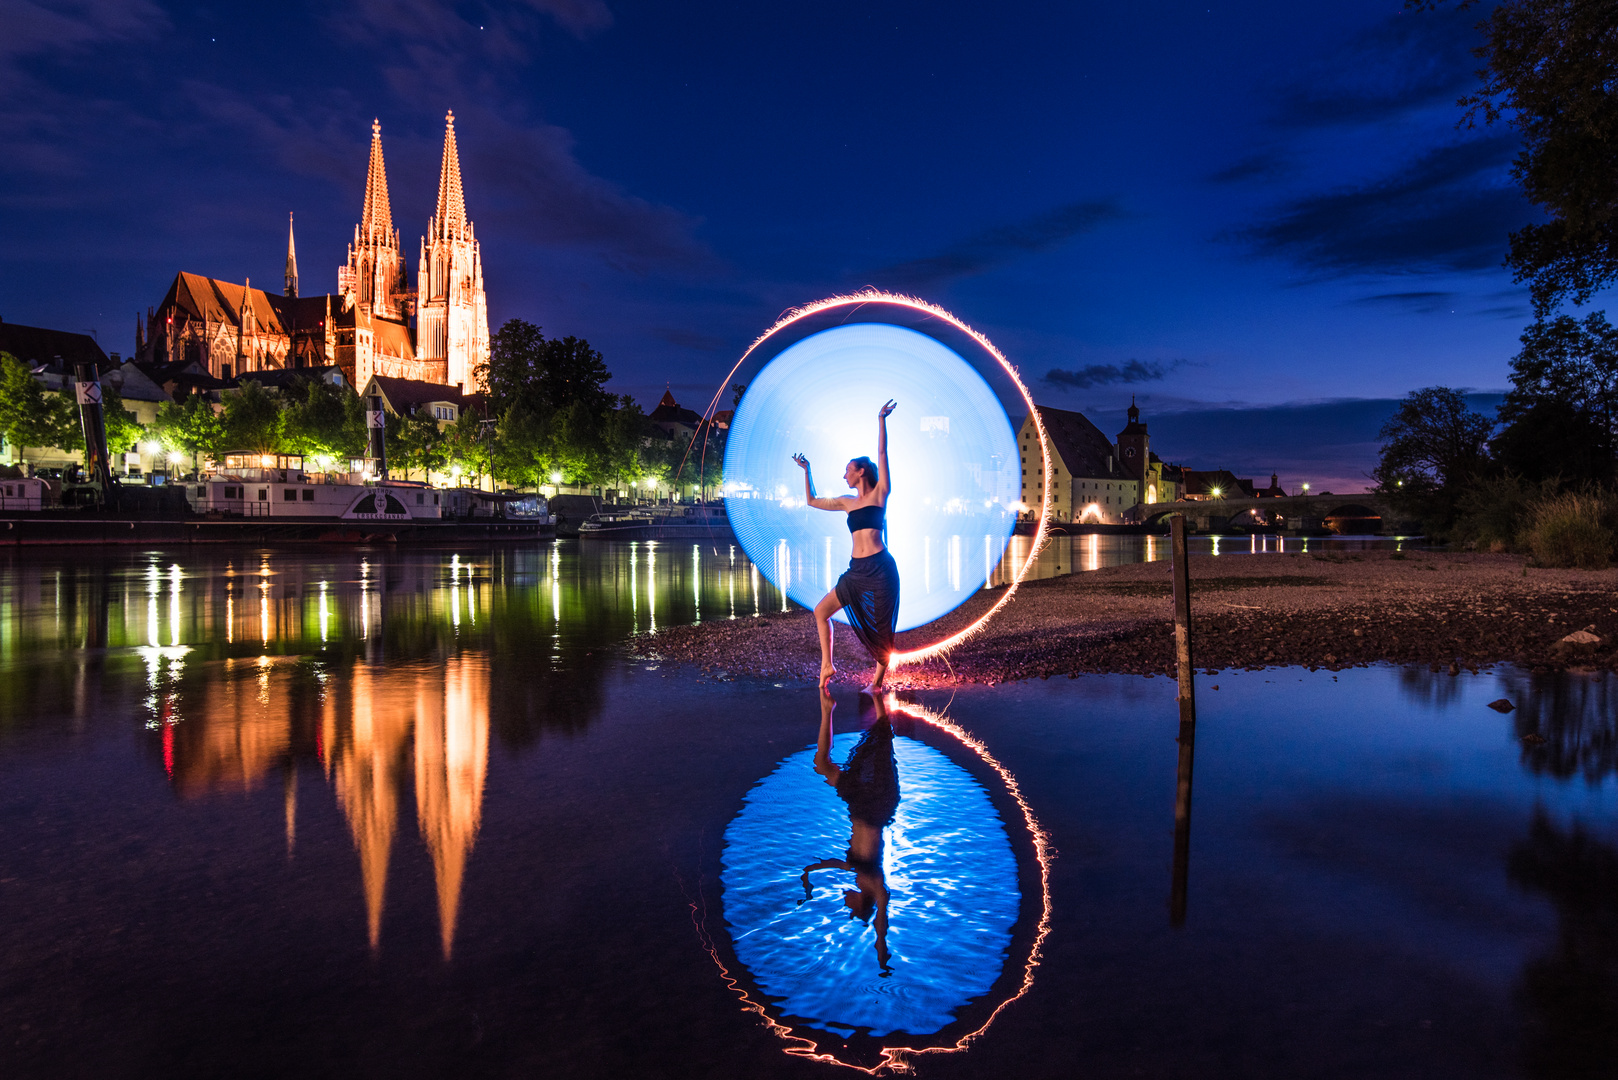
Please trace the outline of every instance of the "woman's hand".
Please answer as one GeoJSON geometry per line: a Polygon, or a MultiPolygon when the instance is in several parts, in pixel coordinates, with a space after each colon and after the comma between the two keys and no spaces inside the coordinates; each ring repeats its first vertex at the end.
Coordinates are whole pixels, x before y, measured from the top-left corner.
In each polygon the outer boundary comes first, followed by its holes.
{"type": "Polygon", "coordinates": [[[800,453],[792,455],[792,460],[807,472],[810,468],[810,464],[807,458],[800,453]]]}
{"type": "Polygon", "coordinates": [[[896,402],[890,399],[885,405],[880,408],[879,413],[879,419],[886,419],[896,408],[896,402]]]}

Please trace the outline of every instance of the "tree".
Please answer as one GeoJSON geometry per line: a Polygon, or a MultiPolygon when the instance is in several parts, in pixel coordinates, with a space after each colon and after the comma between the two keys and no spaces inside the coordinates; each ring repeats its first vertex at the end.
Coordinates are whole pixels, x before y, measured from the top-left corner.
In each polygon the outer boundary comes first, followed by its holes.
{"type": "Polygon", "coordinates": [[[1537,321],[1522,333],[1522,348],[1511,364],[1512,388],[1501,405],[1502,448],[1520,461],[1554,452],[1566,466],[1553,468],[1550,461],[1535,468],[1519,468],[1535,479],[1558,474],[1564,479],[1606,480],[1613,474],[1614,454],[1618,447],[1618,329],[1609,324],[1603,312],[1593,312],[1581,321],[1567,315],[1537,321]]]}
{"type": "Polygon", "coordinates": [[[457,467],[464,473],[480,478],[488,472],[490,464],[490,450],[484,427],[484,418],[477,411],[466,409],[461,411],[458,419],[445,430],[445,450],[448,465],[453,469],[457,467]]]}
{"type": "Polygon", "coordinates": [[[199,394],[187,397],[183,404],[170,402],[160,405],[153,427],[156,437],[170,452],[182,452],[191,456],[194,470],[199,456],[219,457],[222,452],[223,422],[211,403],[205,396],[199,394]]]}
{"type": "Polygon", "coordinates": [[[224,450],[274,452],[280,449],[284,401],[276,389],[267,389],[257,382],[249,380],[241,382],[238,392],[226,396],[222,418],[224,450]]]}
{"type": "Polygon", "coordinates": [[[586,340],[572,337],[547,340],[536,326],[521,320],[510,320],[492,336],[490,360],[476,369],[476,376],[490,397],[494,413],[500,416],[514,406],[562,411],[579,402],[602,415],[617,405],[617,397],[604,388],[611,375],[602,356],[586,340]]]}
{"type": "Polygon", "coordinates": [[[602,432],[606,472],[617,487],[626,481],[632,484],[660,483],[669,471],[663,431],[652,425],[639,405],[627,394],[620,399],[619,407],[610,414],[602,432]]]}
{"type": "MultiPolygon", "coordinates": [[[[1480,114],[1487,124],[1506,116],[1523,138],[1512,172],[1527,198],[1550,214],[1551,221],[1528,225],[1511,235],[1507,261],[1518,281],[1528,281],[1537,315],[1544,317],[1567,299],[1583,306],[1595,292],[1618,279],[1618,65],[1613,29],[1618,23],[1618,6],[1610,0],[1501,0],[1479,26],[1487,40],[1474,53],[1484,61],[1478,92],[1462,100],[1469,126],[1480,114]]],[[[1420,9],[1436,8],[1442,0],[1406,0],[1409,6],[1420,9]]]]}
{"type": "Polygon", "coordinates": [[[424,407],[403,422],[400,440],[407,480],[411,468],[420,468],[425,475],[442,468],[447,459],[446,440],[437,420],[424,407]]]}
{"type": "Polygon", "coordinates": [[[55,445],[59,435],[59,425],[55,409],[29,368],[10,353],[0,352],[0,434],[21,456],[27,447],[41,448],[55,445]]]}
{"type": "Polygon", "coordinates": [[[107,383],[103,383],[103,420],[109,454],[128,453],[135,445],[147,436],[147,427],[140,423],[137,416],[123,406],[121,395],[117,388],[107,383]]]}
{"type": "Polygon", "coordinates": [[[545,339],[539,326],[513,318],[492,335],[489,360],[475,369],[474,376],[489,397],[494,414],[503,416],[508,409],[520,404],[537,404],[544,395],[541,390],[545,372],[545,339]]]}
{"type": "Polygon", "coordinates": [[[290,452],[317,457],[326,456],[342,460],[365,455],[368,437],[363,400],[345,386],[337,386],[318,379],[311,379],[294,386],[292,393],[295,400],[286,408],[282,429],[282,445],[290,452]]]}
{"type": "Polygon", "coordinates": [[[564,409],[577,404],[583,406],[599,415],[603,415],[617,404],[617,397],[605,390],[605,383],[612,378],[601,353],[592,349],[587,340],[570,337],[545,342],[542,387],[547,404],[554,409],[564,409]]]}
{"type": "Polygon", "coordinates": [[[1413,494],[1444,488],[1453,488],[1477,476],[1488,462],[1486,445],[1495,424],[1486,417],[1469,409],[1460,391],[1445,387],[1430,387],[1410,392],[1378,433],[1383,443],[1380,459],[1372,475],[1383,491],[1413,494]]]}

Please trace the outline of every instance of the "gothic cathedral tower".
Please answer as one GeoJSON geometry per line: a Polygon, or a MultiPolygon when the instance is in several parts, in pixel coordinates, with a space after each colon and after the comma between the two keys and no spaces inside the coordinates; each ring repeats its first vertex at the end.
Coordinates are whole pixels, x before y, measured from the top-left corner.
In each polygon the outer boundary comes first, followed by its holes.
{"type": "Polygon", "coordinates": [[[348,265],[339,271],[339,291],[345,300],[345,308],[358,308],[362,315],[403,322],[408,317],[410,303],[398,235],[394,228],[384,165],[379,121],[374,120],[368,172],[361,219],[348,250],[348,265]]]}
{"type": "Polygon", "coordinates": [[[436,211],[421,245],[418,279],[417,359],[446,364],[448,383],[473,392],[476,368],[489,360],[490,340],[480,249],[465,209],[452,112],[448,114],[436,211]]]}

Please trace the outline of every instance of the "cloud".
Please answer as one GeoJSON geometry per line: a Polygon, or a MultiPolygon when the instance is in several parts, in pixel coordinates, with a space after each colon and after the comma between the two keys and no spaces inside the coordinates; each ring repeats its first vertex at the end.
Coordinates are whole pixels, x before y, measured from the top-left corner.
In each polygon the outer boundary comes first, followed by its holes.
{"type": "Polygon", "coordinates": [[[1379,124],[1413,111],[1435,105],[1450,105],[1475,87],[1475,69],[1480,65],[1470,51],[1482,41],[1475,27],[1479,14],[1475,11],[1450,9],[1420,13],[1409,12],[1393,15],[1320,60],[1294,73],[1277,95],[1276,123],[1281,127],[1310,128],[1327,126],[1379,124]]]}
{"type": "Polygon", "coordinates": [[[1458,294],[1446,291],[1432,291],[1428,290],[1388,293],[1356,298],[1351,303],[1363,306],[1381,306],[1402,307],[1421,313],[1430,313],[1448,307],[1458,294]]]}
{"type": "Polygon", "coordinates": [[[1124,213],[1115,199],[1073,202],[1032,216],[1020,221],[987,229],[954,244],[937,254],[888,266],[873,272],[873,280],[888,286],[905,289],[923,289],[954,279],[976,275],[1019,258],[1054,248],[1076,236],[1123,217],[1124,213]]]}
{"type": "Polygon", "coordinates": [[[1055,386],[1078,389],[1089,389],[1111,385],[1131,385],[1160,380],[1173,370],[1184,365],[1187,361],[1180,359],[1166,362],[1131,359],[1122,366],[1110,364],[1093,364],[1076,370],[1050,369],[1042,380],[1055,386]]]}
{"type": "Polygon", "coordinates": [[[170,29],[167,14],[146,0],[85,0],[56,4],[48,8],[25,0],[6,0],[3,12],[6,33],[0,36],[0,58],[8,59],[26,55],[79,52],[105,43],[147,40],[157,37],[170,29]]]}
{"type": "Polygon", "coordinates": [[[1270,220],[1234,234],[1263,255],[1288,257],[1326,277],[1370,273],[1407,273],[1432,270],[1479,271],[1500,266],[1509,233],[1534,219],[1533,210],[1508,179],[1507,168],[1517,146],[1514,136],[1502,134],[1433,149],[1389,176],[1358,186],[1302,198],[1280,208],[1270,220]]]}
{"type": "Polygon", "coordinates": [[[526,0],[528,6],[552,17],[561,25],[581,38],[608,28],[613,24],[612,12],[599,0],[526,0]]]}
{"type": "Polygon", "coordinates": [[[1250,180],[1271,179],[1286,171],[1287,167],[1276,154],[1262,153],[1246,157],[1221,170],[1210,175],[1207,180],[1216,184],[1233,184],[1250,180]]]}

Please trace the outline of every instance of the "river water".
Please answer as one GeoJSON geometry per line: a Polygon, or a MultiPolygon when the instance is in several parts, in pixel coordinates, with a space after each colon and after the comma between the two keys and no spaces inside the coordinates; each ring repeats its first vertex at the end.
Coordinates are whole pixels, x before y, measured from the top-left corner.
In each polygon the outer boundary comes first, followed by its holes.
{"type": "MultiPolygon", "coordinates": [[[[1176,860],[1177,709],[1169,679],[1094,677],[920,694],[883,705],[843,692],[825,707],[811,685],[713,681],[624,654],[626,633],[780,609],[782,596],[728,547],[556,543],[524,549],[284,551],[241,549],[8,554],[0,569],[0,1076],[829,1076],[901,1063],[926,1076],[1587,1076],[1609,1072],[1618,1043],[1618,685],[1596,676],[1438,675],[1411,669],[1232,672],[1200,677],[1191,826],[1176,860]]],[[[1130,542],[1084,536],[1050,554],[1050,573],[1131,558],[1130,542]]]]}

